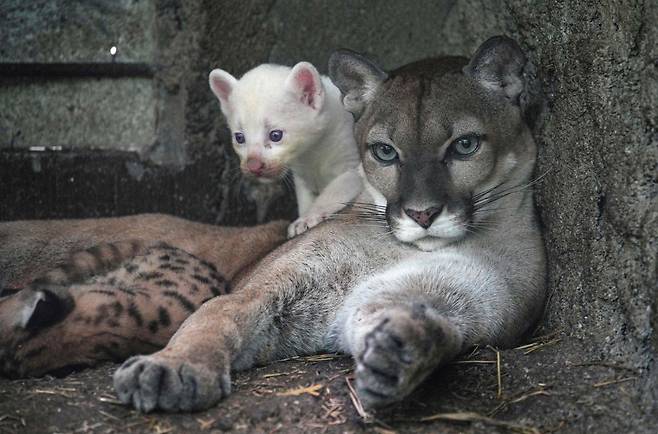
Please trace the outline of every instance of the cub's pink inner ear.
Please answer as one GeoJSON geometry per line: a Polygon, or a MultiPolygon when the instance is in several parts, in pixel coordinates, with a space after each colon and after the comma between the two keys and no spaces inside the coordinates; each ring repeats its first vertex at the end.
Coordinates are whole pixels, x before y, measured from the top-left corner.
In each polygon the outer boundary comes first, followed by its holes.
{"type": "Polygon", "coordinates": [[[237,81],[232,75],[227,72],[220,69],[214,69],[209,76],[209,82],[211,89],[220,101],[223,104],[227,104],[230,95],[237,81]]]}
{"type": "Polygon", "coordinates": [[[305,62],[302,62],[294,67],[291,73],[292,87],[299,97],[300,101],[304,104],[316,110],[320,108],[322,103],[323,89],[320,79],[320,76],[312,65],[305,62]]]}

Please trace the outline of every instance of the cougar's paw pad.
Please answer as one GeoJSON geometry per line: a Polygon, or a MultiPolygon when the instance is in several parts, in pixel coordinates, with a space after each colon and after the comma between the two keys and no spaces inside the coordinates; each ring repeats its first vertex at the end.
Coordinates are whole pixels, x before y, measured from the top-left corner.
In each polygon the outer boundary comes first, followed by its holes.
{"type": "Polygon", "coordinates": [[[365,344],[363,352],[356,358],[356,381],[357,391],[364,405],[369,408],[380,407],[400,400],[409,394],[418,383],[419,378],[424,377],[428,356],[432,348],[432,340],[427,332],[432,329],[426,325],[428,318],[412,310],[384,318],[374,329],[365,336],[365,344]]]}
{"type": "Polygon", "coordinates": [[[118,397],[123,403],[131,405],[139,411],[145,413],[158,409],[171,412],[200,410],[210,407],[230,392],[230,379],[228,375],[215,373],[198,364],[160,359],[150,356],[136,356],[126,361],[114,374],[114,385],[118,397]]]}

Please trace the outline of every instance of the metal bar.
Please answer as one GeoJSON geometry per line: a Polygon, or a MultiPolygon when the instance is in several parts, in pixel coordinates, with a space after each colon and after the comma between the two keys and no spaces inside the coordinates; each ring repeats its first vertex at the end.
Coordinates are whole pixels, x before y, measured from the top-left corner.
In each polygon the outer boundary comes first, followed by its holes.
{"type": "Polygon", "coordinates": [[[42,78],[63,77],[145,77],[149,78],[154,76],[154,65],[146,63],[124,63],[114,62],[110,63],[89,63],[0,63],[0,77],[44,77],[42,78]]]}

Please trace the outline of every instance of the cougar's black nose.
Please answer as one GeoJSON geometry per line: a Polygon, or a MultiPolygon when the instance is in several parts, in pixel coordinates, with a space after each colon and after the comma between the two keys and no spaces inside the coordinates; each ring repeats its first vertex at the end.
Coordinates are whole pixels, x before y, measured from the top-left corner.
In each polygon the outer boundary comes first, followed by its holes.
{"type": "Polygon", "coordinates": [[[405,214],[411,218],[419,225],[425,229],[429,228],[438,215],[441,213],[442,207],[433,207],[420,211],[405,208],[404,210],[405,214]]]}

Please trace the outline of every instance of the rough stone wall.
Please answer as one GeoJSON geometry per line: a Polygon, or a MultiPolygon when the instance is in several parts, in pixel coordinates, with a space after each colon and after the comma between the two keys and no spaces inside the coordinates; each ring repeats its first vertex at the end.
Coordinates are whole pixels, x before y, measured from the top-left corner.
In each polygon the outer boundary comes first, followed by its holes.
{"type": "Polygon", "coordinates": [[[544,327],[583,338],[584,357],[611,361],[641,370],[648,380],[642,384],[644,403],[654,406],[658,388],[656,356],[658,347],[657,281],[658,219],[658,4],[654,1],[572,1],[556,0],[539,2],[509,1],[469,1],[459,2],[451,11],[442,30],[447,53],[469,53],[486,37],[502,32],[516,37],[535,66],[548,103],[548,109],[536,129],[539,151],[537,175],[547,174],[536,188],[538,206],[543,222],[548,253],[550,298],[545,317],[544,327]]]}
{"type": "Polygon", "coordinates": [[[619,2],[556,2],[548,2],[538,11],[516,8],[510,11],[520,36],[542,74],[552,107],[543,129],[538,135],[541,143],[539,173],[551,170],[538,190],[538,198],[545,227],[550,266],[549,287],[552,293],[547,316],[547,325],[593,340],[595,357],[617,361],[643,370],[651,378],[644,385],[648,402],[658,386],[656,356],[658,348],[657,312],[658,284],[656,273],[658,242],[658,134],[658,64],[658,4],[654,1],[619,2]]]}

